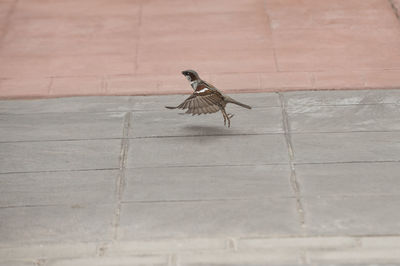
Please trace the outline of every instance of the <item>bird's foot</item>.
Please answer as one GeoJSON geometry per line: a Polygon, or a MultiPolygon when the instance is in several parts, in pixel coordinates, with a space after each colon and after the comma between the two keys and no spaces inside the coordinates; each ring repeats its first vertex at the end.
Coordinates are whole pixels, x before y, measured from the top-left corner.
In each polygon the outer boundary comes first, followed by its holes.
{"type": "Polygon", "coordinates": [[[227,114],[227,116],[229,119],[233,117],[235,115],[233,114],[227,114]]]}

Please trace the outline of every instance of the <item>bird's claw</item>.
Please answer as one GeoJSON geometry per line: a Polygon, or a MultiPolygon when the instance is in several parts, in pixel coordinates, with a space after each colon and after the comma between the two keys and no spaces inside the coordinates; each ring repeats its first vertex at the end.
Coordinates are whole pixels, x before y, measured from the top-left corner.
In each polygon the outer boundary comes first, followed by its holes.
{"type": "Polygon", "coordinates": [[[230,127],[230,119],[235,115],[233,114],[226,114],[226,113],[223,115],[224,119],[224,126],[227,126],[229,129],[230,127]],[[227,124],[226,122],[228,122],[228,125],[227,124]]]}

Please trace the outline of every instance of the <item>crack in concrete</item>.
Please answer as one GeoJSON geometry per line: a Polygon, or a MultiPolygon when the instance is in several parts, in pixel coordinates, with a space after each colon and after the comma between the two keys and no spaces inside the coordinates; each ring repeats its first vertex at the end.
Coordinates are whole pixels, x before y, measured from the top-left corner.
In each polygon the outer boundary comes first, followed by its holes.
{"type": "Polygon", "coordinates": [[[121,141],[121,148],[119,160],[119,174],[116,181],[116,206],[114,215],[113,228],[113,240],[117,240],[118,236],[118,229],[120,221],[121,210],[122,202],[122,196],[126,182],[125,177],[126,167],[128,154],[129,144],[129,132],[131,125],[132,112],[125,113],[124,121],[123,132],[123,138],[121,141]]]}
{"type": "Polygon", "coordinates": [[[290,170],[291,170],[290,181],[291,187],[296,197],[296,203],[299,221],[304,234],[305,224],[305,214],[303,204],[301,199],[301,195],[300,188],[297,178],[295,168],[295,163],[293,145],[291,139],[291,135],[290,131],[289,120],[286,108],[284,97],[282,93],[278,93],[281,104],[282,114],[282,120],[284,132],[285,139],[287,146],[288,150],[290,170]]]}

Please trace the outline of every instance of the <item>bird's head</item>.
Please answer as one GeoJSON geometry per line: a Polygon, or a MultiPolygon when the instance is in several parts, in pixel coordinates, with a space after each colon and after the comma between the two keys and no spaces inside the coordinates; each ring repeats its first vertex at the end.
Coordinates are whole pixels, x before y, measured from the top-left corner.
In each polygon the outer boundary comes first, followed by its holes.
{"type": "Polygon", "coordinates": [[[199,80],[200,80],[200,78],[196,71],[192,70],[184,70],[186,71],[182,71],[182,74],[186,77],[189,82],[193,82],[199,80]]]}

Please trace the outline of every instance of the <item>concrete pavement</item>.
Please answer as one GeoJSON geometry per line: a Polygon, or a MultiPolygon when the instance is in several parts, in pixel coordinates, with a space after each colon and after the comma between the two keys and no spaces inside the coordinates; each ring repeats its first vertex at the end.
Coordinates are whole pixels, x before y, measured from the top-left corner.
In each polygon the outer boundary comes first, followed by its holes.
{"type": "Polygon", "coordinates": [[[187,93],[187,82],[178,74],[185,69],[195,69],[207,80],[227,92],[275,91],[303,89],[398,88],[400,84],[400,43],[399,0],[234,0],[168,0],[129,1],[125,0],[0,0],[0,98],[36,98],[81,95],[137,95],[187,93]]]}
{"type": "Polygon", "coordinates": [[[44,266],[77,265],[370,265],[400,265],[399,181],[400,159],[400,90],[348,90],[249,94],[234,94],[233,98],[254,106],[252,110],[229,106],[228,111],[235,114],[230,129],[224,128],[221,114],[194,116],[179,115],[177,110],[166,110],[163,106],[178,103],[186,97],[179,95],[160,96],[84,97],[39,100],[0,101],[0,265],[39,265],[44,266]]]}

